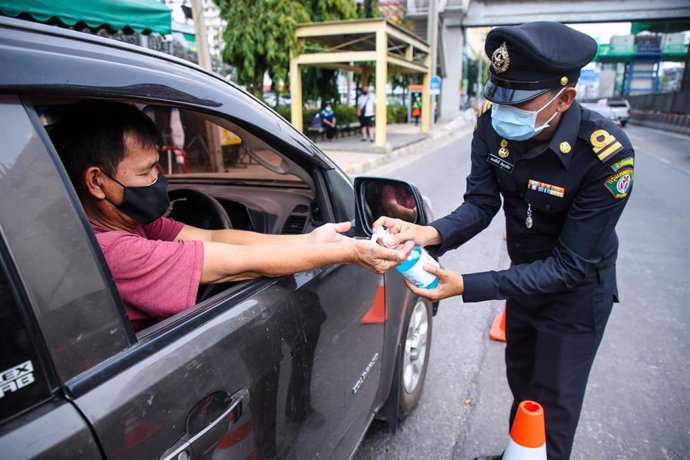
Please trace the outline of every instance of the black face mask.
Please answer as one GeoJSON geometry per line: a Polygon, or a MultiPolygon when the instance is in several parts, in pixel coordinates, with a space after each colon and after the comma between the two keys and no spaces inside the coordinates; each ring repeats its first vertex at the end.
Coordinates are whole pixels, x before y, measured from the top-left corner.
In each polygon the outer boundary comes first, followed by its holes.
{"type": "Polygon", "coordinates": [[[147,224],[163,216],[168,209],[170,204],[168,194],[168,181],[166,177],[160,174],[154,183],[149,185],[136,187],[126,186],[113,177],[105,174],[124,188],[124,198],[121,204],[116,206],[116,208],[133,219],[140,224],[147,224]]]}

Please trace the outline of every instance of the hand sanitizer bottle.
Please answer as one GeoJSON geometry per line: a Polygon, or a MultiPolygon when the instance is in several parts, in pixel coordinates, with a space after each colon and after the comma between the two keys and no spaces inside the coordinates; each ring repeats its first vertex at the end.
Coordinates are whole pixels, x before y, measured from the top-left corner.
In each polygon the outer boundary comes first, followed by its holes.
{"type": "MultiPolygon", "coordinates": [[[[439,278],[435,275],[427,272],[422,268],[426,263],[439,267],[438,263],[425,249],[418,245],[415,245],[410,254],[401,264],[395,267],[406,279],[418,287],[429,289],[436,287],[439,282],[439,278]]],[[[389,246],[390,241],[392,237],[382,226],[377,232],[373,234],[371,239],[375,242],[379,239],[383,242],[385,246],[389,246]]]]}

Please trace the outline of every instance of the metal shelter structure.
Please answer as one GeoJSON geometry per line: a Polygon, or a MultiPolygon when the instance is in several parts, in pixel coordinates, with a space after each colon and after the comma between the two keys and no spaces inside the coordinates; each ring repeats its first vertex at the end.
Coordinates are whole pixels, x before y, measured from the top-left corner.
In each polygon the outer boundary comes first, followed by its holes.
{"type": "Polygon", "coordinates": [[[300,66],[308,65],[352,71],[366,76],[368,71],[367,63],[375,63],[375,95],[377,103],[375,117],[375,145],[384,149],[387,147],[386,130],[386,87],[389,71],[393,73],[412,73],[423,74],[422,115],[421,132],[429,131],[430,109],[430,94],[429,89],[431,77],[430,48],[426,42],[410,32],[383,19],[363,19],[365,20],[338,21],[304,24],[297,26],[296,35],[302,46],[303,52],[291,56],[290,69],[291,117],[293,125],[302,132],[302,88],[300,66]]]}

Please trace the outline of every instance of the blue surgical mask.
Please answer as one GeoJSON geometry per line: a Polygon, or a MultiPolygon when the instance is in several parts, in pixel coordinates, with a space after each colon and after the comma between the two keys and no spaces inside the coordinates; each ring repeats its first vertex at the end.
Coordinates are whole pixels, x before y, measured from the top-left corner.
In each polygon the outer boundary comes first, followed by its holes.
{"type": "Polygon", "coordinates": [[[507,139],[517,141],[523,141],[532,138],[549,126],[549,122],[559,113],[555,112],[545,123],[538,127],[535,126],[538,113],[548,106],[562,93],[564,88],[550,100],[541,108],[536,111],[527,111],[510,105],[496,104],[492,104],[492,125],[495,131],[501,136],[507,139]]]}

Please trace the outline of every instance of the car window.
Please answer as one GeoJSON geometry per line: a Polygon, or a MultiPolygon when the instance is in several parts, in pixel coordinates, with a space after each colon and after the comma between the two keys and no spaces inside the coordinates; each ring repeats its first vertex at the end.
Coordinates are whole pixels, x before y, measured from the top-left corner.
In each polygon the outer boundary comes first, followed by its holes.
{"type": "MultiPolygon", "coordinates": [[[[153,105],[137,105],[156,125],[161,136],[160,158],[158,164],[161,173],[168,176],[171,204],[167,216],[188,225],[212,230],[230,228],[266,233],[303,233],[310,230],[310,209],[314,194],[311,178],[306,170],[255,135],[225,119],[183,108],[153,105]],[[190,189],[213,197],[228,216],[229,225],[223,226],[224,218],[204,213],[204,202],[195,201],[195,196],[187,194],[190,189]]],[[[49,134],[71,105],[80,101],[50,100],[34,100],[34,106],[41,122],[49,134]]],[[[161,317],[133,322],[134,330],[140,335],[160,326],[161,318],[166,324],[193,316],[196,309],[191,307],[170,317],[161,317]]],[[[209,298],[236,287],[241,283],[226,283],[221,285],[204,285],[199,288],[196,305],[209,298]]],[[[179,279],[179,286],[190,286],[189,279],[179,279]]],[[[131,273],[142,272],[141,267],[131,266],[131,273]]],[[[124,309],[131,311],[123,296],[124,309]]],[[[57,152],[67,156],[70,152],[57,152]]],[[[114,276],[116,287],[119,278],[114,276]]]]}
{"type": "Polygon", "coordinates": [[[252,135],[236,125],[216,119],[212,121],[202,114],[189,110],[172,107],[154,106],[149,105],[144,108],[144,112],[155,122],[163,138],[160,163],[162,172],[171,177],[188,176],[242,179],[260,181],[276,181],[299,182],[299,178],[289,172],[280,170],[281,162],[286,161],[284,157],[260,139],[252,135]]]}
{"type": "Polygon", "coordinates": [[[28,320],[24,317],[21,305],[13,289],[5,269],[0,263],[0,423],[5,421],[44,401],[51,396],[49,385],[39,359],[39,354],[33,339],[34,335],[30,330],[28,320]]]}

